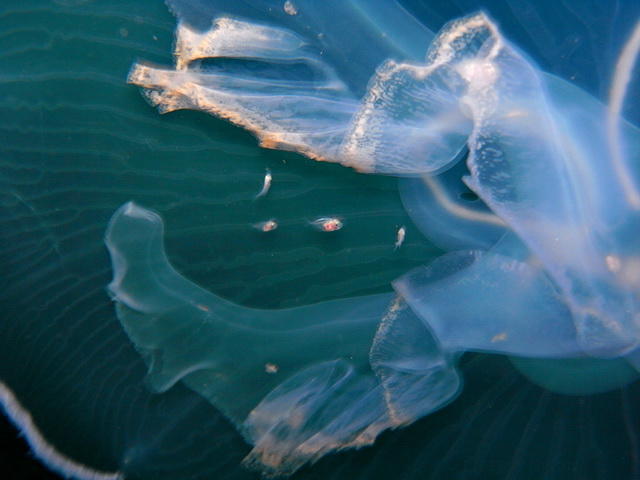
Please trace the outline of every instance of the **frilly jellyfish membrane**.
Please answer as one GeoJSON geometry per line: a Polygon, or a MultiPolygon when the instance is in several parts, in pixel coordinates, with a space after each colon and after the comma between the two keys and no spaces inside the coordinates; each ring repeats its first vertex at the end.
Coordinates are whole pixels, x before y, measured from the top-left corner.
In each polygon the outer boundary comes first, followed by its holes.
{"type": "Polygon", "coordinates": [[[240,306],[200,287],[172,265],[164,246],[165,225],[160,214],[133,200],[121,206],[111,217],[105,237],[114,276],[108,287],[121,326],[147,366],[146,387],[162,396],[179,384],[199,394],[229,419],[252,449],[242,463],[266,476],[286,476],[332,452],[371,445],[383,431],[406,426],[452,403],[464,387],[459,365],[465,351],[507,356],[515,368],[537,386],[565,395],[588,395],[614,390],[637,380],[640,367],[640,252],[636,239],[640,230],[640,129],[624,117],[624,106],[640,52],[640,21],[618,53],[607,103],[567,78],[543,70],[529,54],[512,43],[489,13],[482,10],[449,21],[435,34],[396,3],[358,0],[235,2],[172,0],[168,2],[178,20],[173,67],[136,62],[127,77],[162,114],[182,109],[199,110],[227,120],[254,133],[262,147],[299,152],[310,159],[337,163],[363,173],[397,176],[403,205],[420,233],[446,252],[430,263],[412,269],[394,281],[388,293],[338,299],[289,309],[269,310],[240,306]]]}

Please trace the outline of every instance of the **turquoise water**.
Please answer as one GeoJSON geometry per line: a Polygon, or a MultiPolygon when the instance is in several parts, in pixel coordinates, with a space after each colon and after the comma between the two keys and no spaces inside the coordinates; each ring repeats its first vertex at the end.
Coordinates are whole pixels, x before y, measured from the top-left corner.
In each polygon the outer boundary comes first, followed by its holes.
{"type": "MultiPolygon", "coordinates": [[[[160,116],[125,79],[131,65],[138,58],[170,65],[175,20],[161,1],[24,1],[0,8],[0,83],[3,112],[0,125],[0,268],[2,272],[0,340],[0,377],[11,386],[45,435],[66,455],[105,470],[124,469],[130,478],[256,478],[238,465],[249,448],[221,415],[196,394],[179,385],[166,394],[153,396],[141,383],[146,368],[121,329],[105,289],[112,272],[102,237],[113,210],[130,199],[162,213],[167,226],[167,249],[173,265],[188,278],[220,296],[248,306],[264,308],[292,307],[330,299],[388,291],[390,280],[442,253],[417,232],[401,206],[394,177],[363,176],[339,166],[313,162],[291,153],[260,149],[252,136],[224,122],[197,112],[183,111],[160,116]],[[325,236],[308,227],[307,221],[321,215],[340,215],[346,227],[335,235],[325,236]],[[274,183],[268,197],[256,202],[252,198],[260,189],[266,167],[273,171],[274,183]],[[267,236],[254,230],[251,223],[276,216],[281,227],[267,236]],[[393,250],[397,227],[407,225],[407,239],[401,250],[393,250]]],[[[374,447],[331,456],[297,473],[295,478],[477,478],[548,479],[631,478],[638,475],[638,385],[594,397],[571,397],[552,394],[526,381],[501,356],[469,355],[462,360],[466,383],[463,395],[452,405],[406,429],[382,435],[374,447]]]]}

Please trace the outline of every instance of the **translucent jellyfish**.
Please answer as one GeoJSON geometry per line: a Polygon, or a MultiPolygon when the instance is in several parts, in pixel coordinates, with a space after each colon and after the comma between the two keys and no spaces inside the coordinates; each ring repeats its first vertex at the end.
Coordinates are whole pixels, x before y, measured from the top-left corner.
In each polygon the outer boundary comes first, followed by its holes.
{"type": "MultiPolygon", "coordinates": [[[[542,72],[503,36],[492,19],[481,11],[447,23],[432,41],[421,64],[408,51],[398,60],[386,60],[376,69],[359,100],[347,65],[331,64],[331,45],[309,37],[315,29],[303,21],[305,12],[319,16],[313,7],[300,1],[294,17],[273,28],[271,14],[249,23],[247,10],[216,12],[212,27],[196,33],[187,21],[192,10],[176,8],[183,21],[178,28],[174,71],[137,63],[129,77],[161,111],[192,107],[227,118],[254,131],[263,146],[297,150],[314,159],[334,161],[367,172],[420,176],[403,181],[403,203],[423,233],[451,252],[398,278],[393,285],[399,296],[382,315],[375,338],[361,330],[371,347],[364,397],[378,399],[367,409],[363,408],[361,383],[348,381],[337,391],[322,371],[346,354],[291,340],[308,355],[302,360],[293,354],[301,369],[249,399],[241,414],[227,413],[242,432],[254,432],[254,416],[265,424],[258,435],[244,433],[254,449],[245,461],[269,474],[289,473],[327,452],[370,443],[381,430],[407,424],[451,401],[459,390],[455,364],[459,354],[469,351],[496,353],[515,357],[514,364],[533,381],[562,393],[594,393],[627,384],[637,378],[635,350],[640,338],[637,250],[630,239],[640,228],[640,204],[636,204],[640,131],[622,119],[610,120],[616,101],[608,107],[578,87],[554,75],[542,72]],[[332,134],[322,129],[307,132],[308,112],[287,107],[288,100],[300,104],[300,87],[322,121],[332,124],[332,134]],[[268,62],[266,70],[211,69],[219,57],[268,62]],[[324,72],[313,80],[287,74],[293,57],[324,72]],[[275,95],[281,103],[282,120],[266,107],[275,95]],[[332,102],[319,109],[318,97],[330,93],[332,102]],[[268,45],[251,43],[258,34],[274,41],[268,45]],[[407,391],[416,403],[414,410],[405,405],[407,391]],[[295,82],[271,81],[278,73],[295,82]],[[607,381],[590,379],[607,371],[607,381]],[[326,59],[308,51],[328,51],[326,59]],[[440,368],[449,372],[442,381],[440,368]],[[605,357],[627,357],[610,361],[605,357]]],[[[129,203],[113,217],[107,240],[115,267],[111,292],[121,308],[119,317],[138,349],[189,358],[163,333],[174,329],[154,321],[168,316],[184,328],[194,320],[179,312],[183,307],[162,303],[168,292],[176,291],[183,302],[198,296],[169,265],[158,239],[151,236],[161,228],[159,216],[129,203]],[[158,267],[137,267],[136,252],[145,252],[158,267]],[[133,234],[132,219],[145,219],[147,233],[133,234]],[[154,319],[140,334],[136,324],[154,319]]],[[[262,320],[263,312],[249,313],[236,306],[212,323],[243,323],[252,316],[266,346],[272,329],[280,331],[281,317],[315,319],[324,306],[318,305],[305,312],[271,312],[278,320],[262,320]]],[[[181,379],[198,391],[189,376],[216,369],[221,354],[207,350],[208,360],[190,361],[168,377],[181,379]]],[[[338,305],[353,318],[352,305],[361,305],[363,321],[378,298],[362,298],[338,305]]],[[[282,359],[244,357],[260,375],[262,364],[280,365],[282,359]]],[[[633,35],[620,57],[638,57],[633,35]]],[[[223,300],[209,298],[203,311],[217,311],[223,300]]],[[[149,359],[151,382],[156,363],[168,369],[168,360],[149,359]]],[[[227,400],[204,394],[224,413],[227,400]]],[[[230,333],[227,342],[232,349],[240,336],[230,333]]],[[[244,366],[228,374],[245,378],[244,366]]],[[[345,8],[359,6],[363,16],[368,8],[352,1],[345,8]]],[[[349,322],[338,320],[335,324],[349,332],[349,322]]],[[[200,385],[216,383],[202,373],[200,385]]],[[[336,333],[329,338],[350,337],[336,333]]]]}
{"type": "Polygon", "coordinates": [[[1,9],[4,105],[0,261],[4,271],[0,401],[39,458],[62,475],[94,479],[256,478],[241,463],[268,475],[296,474],[296,478],[507,478],[538,479],[631,478],[638,473],[638,271],[636,191],[638,178],[637,2],[539,1],[364,2],[170,0],[168,5],[179,20],[173,67],[169,56],[173,21],[163,4],[141,1],[119,10],[108,2],[57,2],[32,12],[24,6],[1,9]],[[129,78],[160,111],[200,109],[253,131],[263,147],[293,151],[337,166],[306,161],[291,153],[260,150],[241,131],[200,112],[179,112],[160,118],[123,81],[135,57],[129,78]],[[305,220],[338,213],[347,225],[335,236],[315,233],[305,220]],[[266,170],[278,185],[258,202],[254,198],[266,170]],[[259,234],[250,225],[278,216],[278,231],[259,234]],[[394,253],[391,237],[399,225],[407,226],[406,243],[394,253]],[[394,177],[358,175],[340,164],[362,172],[402,176],[398,196],[394,177]]]}

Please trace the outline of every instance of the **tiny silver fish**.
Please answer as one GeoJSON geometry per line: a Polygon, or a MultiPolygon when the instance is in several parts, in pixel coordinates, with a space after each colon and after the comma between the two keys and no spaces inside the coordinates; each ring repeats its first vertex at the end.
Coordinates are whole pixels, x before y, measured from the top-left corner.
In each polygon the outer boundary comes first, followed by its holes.
{"type": "Polygon", "coordinates": [[[272,176],[271,172],[269,168],[267,168],[265,172],[265,174],[262,188],[259,193],[255,196],[255,200],[262,197],[266,195],[269,191],[271,186],[272,180],[272,176]]]}
{"type": "Polygon", "coordinates": [[[269,232],[275,230],[278,226],[278,222],[274,219],[270,219],[265,221],[256,223],[252,225],[255,229],[265,232],[269,232]]]}
{"type": "Polygon", "coordinates": [[[406,234],[406,230],[404,226],[400,226],[400,227],[397,231],[396,237],[396,241],[394,246],[394,250],[396,250],[401,247],[405,239],[406,234]]]}

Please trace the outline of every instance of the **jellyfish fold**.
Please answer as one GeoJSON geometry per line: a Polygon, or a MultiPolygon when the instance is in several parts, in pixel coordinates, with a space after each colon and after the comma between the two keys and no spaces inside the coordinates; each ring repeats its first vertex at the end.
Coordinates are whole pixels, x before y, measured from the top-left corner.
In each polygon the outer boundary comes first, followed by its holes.
{"type": "Polygon", "coordinates": [[[184,278],[170,265],[163,246],[163,223],[159,215],[130,202],[120,208],[111,219],[105,238],[115,273],[108,290],[116,304],[116,312],[126,332],[148,365],[147,385],[160,394],[181,382],[204,397],[229,418],[253,447],[244,464],[268,475],[286,475],[332,451],[371,444],[380,432],[410,423],[452,400],[459,390],[460,380],[451,358],[440,349],[425,326],[393,293],[351,298],[284,310],[262,310],[243,307],[224,300],[184,278]]]}

